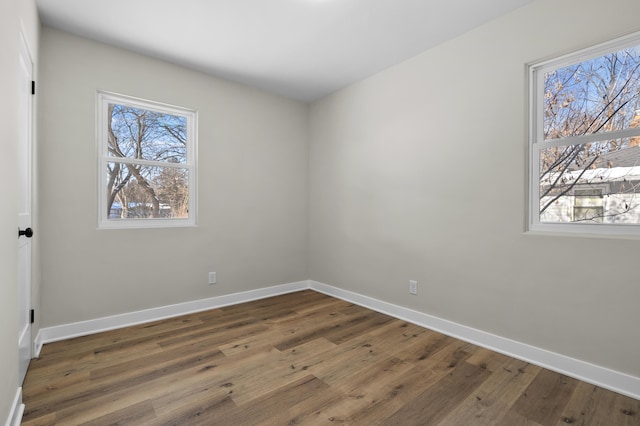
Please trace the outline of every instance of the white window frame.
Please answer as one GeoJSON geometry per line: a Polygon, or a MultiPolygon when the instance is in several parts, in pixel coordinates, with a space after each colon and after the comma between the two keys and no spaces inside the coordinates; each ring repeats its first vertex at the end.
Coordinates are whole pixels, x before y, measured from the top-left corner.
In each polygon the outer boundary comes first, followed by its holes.
{"type": "Polygon", "coordinates": [[[138,98],[130,96],[99,90],[97,94],[97,106],[96,133],[98,160],[98,189],[97,193],[98,223],[98,229],[125,229],[148,228],[186,227],[196,226],[197,202],[196,198],[197,190],[197,174],[196,170],[197,156],[197,111],[181,107],[138,98]],[[106,211],[107,205],[107,164],[115,162],[127,162],[144,165],[188,169],[189,218],[147,218],[125,219],[109,219],[106,211]],[[138,159],[131,161],[108,155],[108,105],[113,103],[182,117],[186,118],[187,126],[187,148],[186,163],[172,163],[142,160],[138,159]]]}
{"type": "Polygon", "coordinates": [[[543,129],[544,105],[544,76],[546,72],[578,63],[630,47],[640,45],[640,33],[635,33],[617,39],[552,59],[528,64],[529,100],[528,171],[528,233],[623,237],[640,237],[640,224],[608,224],[574,223],[544,223],[540,222],[539,180],[540,176],[540,150],[551,147],[572,145],[611,139],[627,138],[640,135],[640,128],[633,128],[618,131],[569,137],[544,141],[543,129]]]}

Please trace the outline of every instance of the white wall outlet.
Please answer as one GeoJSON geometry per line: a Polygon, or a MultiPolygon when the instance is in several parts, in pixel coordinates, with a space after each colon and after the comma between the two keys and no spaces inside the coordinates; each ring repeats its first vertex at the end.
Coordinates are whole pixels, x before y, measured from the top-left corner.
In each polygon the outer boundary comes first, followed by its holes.
{"type": "Polygon", "coordinates": [[[208,284],[215,284],[217,279],[216,274],[216,272],[209,272],[208,275],[208,284]]]}
{"type": "Polygon", "coordinates": [[[417,295],[417,281],[413,280],[410,280],[409,283],[409,293],[415,295],[417,295]]]}

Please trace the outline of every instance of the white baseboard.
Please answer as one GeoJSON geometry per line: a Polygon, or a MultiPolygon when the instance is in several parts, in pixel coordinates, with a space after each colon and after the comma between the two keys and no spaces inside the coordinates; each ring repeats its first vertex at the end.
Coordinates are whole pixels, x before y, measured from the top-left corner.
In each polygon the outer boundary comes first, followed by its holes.
{"type": "Polygon", "coordinates": [[[20,386],[17,391],[10,409],[9,415],[6,421],[5,426],[20,426],[24,411],[25,406],[22,402],[22,389],[20,386]]]}
{"type": "Polygon", "coordinates": [[[309,281],[296,282],[237,293],[154,308],[84,321],[43,328],[39,330],[35,339],[35,357],[39,356],[43,344],[130,326],[202,311],[251,301],[302,290],[309,288],[309,281]]]}
{"type": "Polygon", "coordinates": [[[545,368],[601,387],[640,400],[640,378],[606,368],[573,358],[459,324],[423,313],[314,281],[310,281],[310,288],[322,293],[392,316],[441,333],[545,368]]]}
{"type": "Polygon", "coordinates": [[[640,378],[526,344],[413,310],[315,281],[302,281],[270,287],[139,311],[74,323],[44,328],[39,331],[35,343],[37,358],[43,344],[163,319],[177,316],[260,299],[307,289],[311,289],[421,326],[444,334],[560,373],[636,399],[640,399],[640,378]]]}

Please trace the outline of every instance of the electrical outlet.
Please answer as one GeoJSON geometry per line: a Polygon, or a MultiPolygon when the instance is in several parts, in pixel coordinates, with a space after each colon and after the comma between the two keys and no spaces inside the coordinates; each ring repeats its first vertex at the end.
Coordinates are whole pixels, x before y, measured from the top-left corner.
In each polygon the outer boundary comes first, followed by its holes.
{"type": "Polygon", "coordinates": [[[208,284],[215,284],[217,279],[216,274],[216,272],[209,272],[208,275],[208,284]]]}
{"type": "Polygon", "coordinates": [[[417,295],[417,281],[413,280],[410,280],[409,283],[409,293],[415,295],[417,295]]]}

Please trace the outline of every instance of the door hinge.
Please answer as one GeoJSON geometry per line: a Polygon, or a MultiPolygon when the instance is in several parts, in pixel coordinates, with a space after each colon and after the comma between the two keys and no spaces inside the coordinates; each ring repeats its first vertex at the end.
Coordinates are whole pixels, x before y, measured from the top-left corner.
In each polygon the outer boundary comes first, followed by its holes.
{"type": "Polygon", "coordinates": [[[35,321],[35,311],[36,310],[32,309],[30,311],[30,322],[32,325],[35,321]]]}
{"type": "Polygon", "coordinates": [[[32,80],[31,85],[31,91],[32,95],[35,95],[35,81],[32,80]]]}

